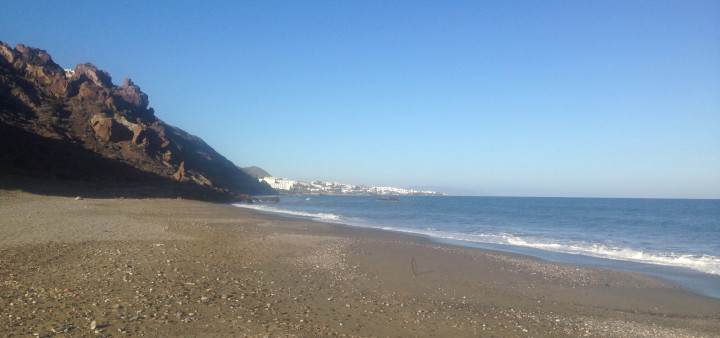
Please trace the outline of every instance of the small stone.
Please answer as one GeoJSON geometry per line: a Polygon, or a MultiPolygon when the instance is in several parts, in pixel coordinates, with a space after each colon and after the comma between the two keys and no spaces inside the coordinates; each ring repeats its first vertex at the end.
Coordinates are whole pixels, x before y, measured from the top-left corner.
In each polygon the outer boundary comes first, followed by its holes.
{"type": "Polygon", "coordinates": [[[94,320],[93,320],[90,325],[90,330],[93,331],[96,329],[97,325],[96,321],[94,320]]]}
{"type": "Polygon", "coordinates": [[[84,199],[80,196],[77,196],[76,195],[75,200],[82,200],[84,199]]]}

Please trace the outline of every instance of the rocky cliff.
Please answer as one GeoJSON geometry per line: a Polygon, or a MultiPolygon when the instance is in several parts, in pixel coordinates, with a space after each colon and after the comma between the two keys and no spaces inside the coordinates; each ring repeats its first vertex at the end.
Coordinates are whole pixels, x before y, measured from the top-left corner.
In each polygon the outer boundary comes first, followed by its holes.
{"type": "Polygon", "coordinates": [[[268,186],[258,182],[215,151],[199,138],[159,120],[149,105],[148,96],[128,78],[119,86],[114,85],[110,75],[89,63],[78,64],[74,72],[67,72],[55,63],[46,51],[18,44],[14,49],[0,41],[0,172],[16,175],[77,180],[114,181],[120,180],[137,182],[170,181],[226,194],[270,194],[275,192],[268,186]]]}

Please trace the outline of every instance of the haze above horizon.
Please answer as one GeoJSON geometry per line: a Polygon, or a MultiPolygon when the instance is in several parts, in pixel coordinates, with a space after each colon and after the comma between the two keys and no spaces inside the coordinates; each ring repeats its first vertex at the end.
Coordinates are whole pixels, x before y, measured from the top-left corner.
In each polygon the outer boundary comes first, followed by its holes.
{"type": "Polygon", "coordinates": [[[383,1],[341,2],[239,1],[199,2],[103,2],[8,1],[0,5],[0,40],[12,45],[19,43],[44,49],[65,69],[88,61],[109,72],[117,85],[128,76],[147,93],[158,118],[198,136],[238,166],[256,165],[276,176],[302,180],[321,180],[371,186],[426,187],[472,195],[593,197],[720,198],[720,1],[529,2],[383,1]]]}

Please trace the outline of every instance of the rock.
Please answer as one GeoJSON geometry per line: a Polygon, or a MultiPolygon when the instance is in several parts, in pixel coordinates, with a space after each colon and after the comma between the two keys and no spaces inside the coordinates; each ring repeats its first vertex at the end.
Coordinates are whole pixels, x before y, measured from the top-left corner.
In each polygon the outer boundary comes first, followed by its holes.
{"type": "Polygon", "coordinates": [[[156,121],[154,122],[148,126],[148,128],[156,132],[157,136],[162,140],[166,140],[165,128],[164,127],[161,121],[156,121]]]}
{"type": "Polygon", "coordinates": [[[68,83],[66,78],[65,80],[64,70],[52,60],[51,56],[44,50],[32,47],[27,47],[22,44],[17,44],[14,51],[10,51],[8,46],[3,43],[0,53],[14,68],[26,77],[32,79],[32,81],[47,88],[55,95],[62,95],[66,90],[68,83]]]}
{"type": "Polygon", "coordinates": [[[10,65],[14,62],[16,57],[14,52],[12,48],[8,47],[10,46],[3,42],[0,42],[0,63],[4,63],[5,64],[10,65]]]}
{"type": "Polygon", "coordinates": [[[259,197],[253,198],[253,201],[258,202],[271,202],[275,203],[279,202],[279,197],[277,196],[270,196],[266,197],[259,197]]]}
{"type": "Polygon", "coordinates": [[[240,194],[271,195],[277,193],[248,175],[209,146],[201,139],[180,129],[166,124],[155,117],[147,95],[128,77],[121,86],[113,85],[111,75],[90,63],[79,63],[74,70],[67,72],[57,65],[46,51],[20,44],[13,49],[0,40],[0,107],[3,115],[0,124],[0,144],[14,144],[0,156],[0,170],[22,175],[102,182],[109,180],[138,181],[164,184],[166,179],[192,183],[196,185],[172,185],[173,189],[179,189],[185,197],[230,201],[240,194]]]}
{"type": "Polygon", "coordinates": [[[181,182],[185,182],[189,180],[189,179],[190,178],[186,177],[186,173],[184,165],[186,165],[185,164],[184,160],[180,165],[177,171],[173,176],[174,179],[181,182]]]}
{"type": "Polygon", "coordinates": [[[97,324],[95,320],[93,320],[90,325],[90,330],[92,331],[96,330],[97,324]]]}
{"type": "Polygon", "coordinates": [[[163,162],[170,163],[175,161],[173,161],[174,159],[173,154],[171,150],[165,150],[167,151],[163,152],[161,157],[163,161],[163,162]]]}
{"type": "Polygon", "coordinates": [[[84,199],[80,196],[77,196],[76,195],[75,200],[82,200],[84,199]]]}
{"type": "Polygon", "coordinates": [[[132,133],[133,131],[132,143],[136,144],[137,145],[142,145],[147,146],[148,142],[147,136],[146,133],[146,128],[141,124],[136,124],[134,128],[133,126],[132,133]]]}
{"type": "MultiPolygon", "coordinates": [[[[71,80],[70,79],[71,84],[79,84],[87,82],[94,84],[99,87],[104,88],[112,88],[112,80],[110,75],[106,71],[98,70],[96,66],[91,63],[85,63],[83,64],[78,64],[74,72],[75,73],[71,80]]],[[[70,93],[69,96],[73,96],[70,93]]]]}
{"type": "Polygon", "coordinates": [[[54,63],[51,58],[49,54],[44,50],[32,47],[27,47],[21,43],[16,45],[15,50],[21,53],[26,61],[31,64],[38,65],[46,65],[51,62],[54,63]]]}
{"type": "Polygon", "coordinates": [[[91,120],[93,130],[94,130],[96,135],[101,139],[110,142],[117,142],[128,139],[129,134],[128,130],[120,124],[115,122],[114,119],[107,117],[104,118],[100,116],[96,115],[91,120]]]}
{"type": "MultiPolygon", "coordinates": [[[[131,79],[125,78],[123,86],[116,88],[115,93],[120,97],[129,105],[126,109],[135,109],[143,111],[147,109],[149,102],[147,94],[143,93],[138,86],[134,85],[131,79]]],[[[125,107],[120,107],[118,108],[122,109],[125,107]]]]}
{"type": "MultiPolygon", "coordinates": [[[[106,105],[106,102],[110,102],[112,104],[112,100],[110,100],[110,92],[108,89],[100,87],[93,83],[87,82],[78,83],[78,87],[76,96],[84,101],[89,102],[97,102],[106,105]]],[[[110,106],[112,110],[112,105],[110,106]]]]}

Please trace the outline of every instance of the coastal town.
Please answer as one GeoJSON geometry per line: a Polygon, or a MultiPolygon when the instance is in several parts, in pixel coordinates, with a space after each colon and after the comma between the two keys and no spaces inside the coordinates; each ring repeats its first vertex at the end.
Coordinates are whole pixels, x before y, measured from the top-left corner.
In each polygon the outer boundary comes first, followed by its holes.
{"type": "Polygon", "coordinates": [[[440,192],[425,190],[420,190],[392,187],[376,187],[321,181],[298,181],[285,178],[279,178],[270,176],[258,178],[259,181],[268,183],[272,188],[283,194],[314,195],[401,195],[432,196],[447,196],[448,194],[440,192]]]}

